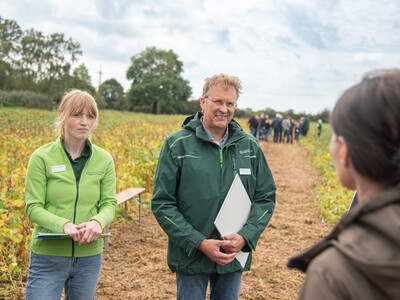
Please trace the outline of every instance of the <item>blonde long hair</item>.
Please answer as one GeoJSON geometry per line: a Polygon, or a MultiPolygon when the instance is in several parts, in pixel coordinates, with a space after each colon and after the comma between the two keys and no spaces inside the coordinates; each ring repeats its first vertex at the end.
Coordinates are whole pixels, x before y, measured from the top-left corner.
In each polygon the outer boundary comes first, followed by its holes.
{"type": "Polygon", "coordinates": [[[86,107],[90,113],[95,117],[96,122],[94,126],[92,131],[96,128],[98,121],[98,110],[96,101],[93,96],[86,92],[77,89],[73,89],[65,93],[61,102],[58,108],[59,113],[57,119],[55,123],[55,128],[58,135],[64,134],[64,123],[66,118],[74,114],[82,112],[86,107]]]}

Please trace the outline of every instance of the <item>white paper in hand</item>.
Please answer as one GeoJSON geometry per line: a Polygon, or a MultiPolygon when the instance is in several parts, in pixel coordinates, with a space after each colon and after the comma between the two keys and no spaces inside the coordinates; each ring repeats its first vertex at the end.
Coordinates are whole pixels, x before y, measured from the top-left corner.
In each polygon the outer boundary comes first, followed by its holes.
{"type": "MultiPolygon", "coordinates": [[[[250,212],[251,206],[251,202],[238,174],[237,173],[229,190],[222,206],[214,222],[215,225],[221,235],[224,236],[233,233],[237,233],[244,225],[247,221],[250,212]]],[[[236,257],[244,268],[249,253],[239,252],[236,257]]]]}

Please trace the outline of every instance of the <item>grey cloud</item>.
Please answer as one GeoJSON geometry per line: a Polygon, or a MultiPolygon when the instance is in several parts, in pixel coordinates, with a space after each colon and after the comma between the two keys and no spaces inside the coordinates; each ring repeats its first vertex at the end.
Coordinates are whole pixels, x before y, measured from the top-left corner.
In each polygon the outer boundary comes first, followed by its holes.
{"type": "Polygon", "coordinates": [[[330,25],[326,25],[319,21],[316,15],[312,11],[297,7],[286,5],[286,16],[291,29],[295,36],[301,39],[306,43],[311,46],[317,49],[325,49],[334,47],[339,40],[338,33],[338,29],[335,27],[330,25]]]}
{"type": "Polygon", "coordinates": [[[277,37],[276,40],[280,43],[290,47],[294,47],[296,48],[298,47],[298,43],[296,43],[292,38],[285,36],[281,36],[283,37],[277,37]]]}

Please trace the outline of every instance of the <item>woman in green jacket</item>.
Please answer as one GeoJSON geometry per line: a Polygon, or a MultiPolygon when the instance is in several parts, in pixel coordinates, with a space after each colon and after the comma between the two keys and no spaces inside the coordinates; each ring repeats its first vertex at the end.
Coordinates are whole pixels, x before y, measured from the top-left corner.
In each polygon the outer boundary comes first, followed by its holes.
{"type": "Polygon", "coordinates": [[[88,136],[96,126],[98,119],[98,111],[95,99],[88,93],[78,90],[73,90],[65,94],[59,108],[59,113],[56,125],[59,135],[56,141],[40,147],[31,156],[27,171],[25,195],[26,199],[26,214],[30,220],[36,224],[32,236],[36,237],[39,232],[50,233],[64,233],[72,237],[61,239],[32,239],[30,245],[31,250],[28,280],[26,288],[26,299],[60,299],[64,287],[66,299],[93,299],[101,268],[103,240],[99,238],[103,228],[113,219],[116,211],[116,184],[114,164],[111,155],[104,150],[92,144],[88,136]]]}

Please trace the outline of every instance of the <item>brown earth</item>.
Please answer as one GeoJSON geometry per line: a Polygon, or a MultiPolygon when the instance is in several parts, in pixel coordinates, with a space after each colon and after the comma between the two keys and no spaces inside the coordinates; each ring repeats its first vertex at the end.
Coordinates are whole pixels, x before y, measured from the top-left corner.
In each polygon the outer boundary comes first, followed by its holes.
{"type": "MultiPolygon", "coordinates": [[[[240,299],[296,299],[299,289],[304,278],[304,274],[294,270],[290,270],[285,267],[288,258],[311,245],[328,233],[332,225],[323,219],[314,205],[318,201],[313,189],[320,184],[320,179],[316,170],[312,167],[310,157],[307,150],[294,144],[277,144],[260,142],[277,185],[277,194],[275,212],[268,226],[258,241],[257,248],[253,255],[252,269],[243,275],[240,299]]],[[[135,221],[123,221],[112,226],[111,231],[113,236],[110,240],[109,251],[105,251],[103,255],[103,265],[95,299],[176,299],[175,275],[169,271],[166,261],[167,238],[148,208],[144,213],[141,224],[135,221]]]]}

